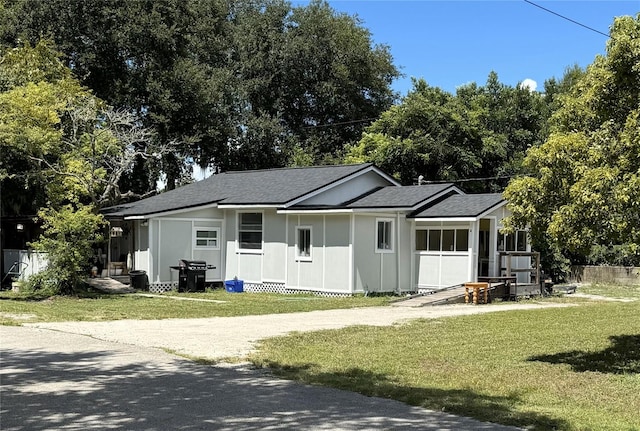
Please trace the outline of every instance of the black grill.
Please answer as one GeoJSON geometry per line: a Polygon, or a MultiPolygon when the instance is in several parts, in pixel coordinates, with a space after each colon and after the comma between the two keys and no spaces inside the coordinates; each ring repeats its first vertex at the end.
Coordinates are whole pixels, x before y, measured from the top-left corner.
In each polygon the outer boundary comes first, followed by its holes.
{"type": "Polygon", "coordinates": [[[207,265],[206,261],[201,261],[191,260],[181,259],[180,258],[179,263],[180,268],[184,268],[187,270],[205,270],[207,269],[207,265]]]}
{"type": "Polygon", "coordinates": [[[181,259],[179,261],[179,269],[178,290],[179,292],[190,291],[205,291],[205,274],[207,269],[207,265],[205,261],[200,261],[181,259]]]}

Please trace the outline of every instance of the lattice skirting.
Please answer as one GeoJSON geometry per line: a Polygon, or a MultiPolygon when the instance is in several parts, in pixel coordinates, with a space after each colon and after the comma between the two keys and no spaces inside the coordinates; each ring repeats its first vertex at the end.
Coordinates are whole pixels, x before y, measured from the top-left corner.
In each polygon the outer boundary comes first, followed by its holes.
{"type": "Polygon", "coordinates": [[[149,291],[153,293],[162,293],[178,289],[178,282],[158,282],[154,283],[149,284],[149,291]]]}
{"type": "Polygon", "coordinates": [[[292,294],[311,294],[326,297],[349,297],[353,295],[349,293],[307,290],[293,289],[287,288],[284,283],[273,282],[253,283],[244,282],[244,292],[263,293],[292,294]]]}

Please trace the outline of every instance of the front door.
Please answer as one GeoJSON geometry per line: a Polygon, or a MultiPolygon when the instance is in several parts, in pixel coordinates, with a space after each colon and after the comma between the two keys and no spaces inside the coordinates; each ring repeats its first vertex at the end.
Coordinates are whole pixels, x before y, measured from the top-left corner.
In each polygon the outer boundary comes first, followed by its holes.
{"type": "Polygon", "coordinates": [[[482,219],[480,222],[479,236],[478,265],[478,276],[489,276],[490,258],[490,221],[486,219],[482,219]]]}

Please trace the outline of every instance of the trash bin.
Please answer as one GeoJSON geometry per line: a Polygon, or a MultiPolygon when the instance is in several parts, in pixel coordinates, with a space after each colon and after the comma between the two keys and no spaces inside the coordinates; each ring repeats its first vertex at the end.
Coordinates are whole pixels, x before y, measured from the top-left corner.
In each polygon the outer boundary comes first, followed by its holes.
{"type": "Polygon", "coordinates": [[[233,279],[235,280],[226,280],[225,283],[225,288],[227,292],[234,293],[239,293],[243,292],[243,280],[233,279]]]}
{"type": "Polygon", "coordinates": [[[183,259],[179,261],[179,268],[178,290],[179,292],[192,291],[205,291],[205,274],[207,269],[207,265],[205,261],[194,261],[183,259]]]}
{"type": "Polygon", "coordinates": [[[130,286],[137,290],[148,290],[148,282],[147,278],[146,271],[142,270],[133,270],[129,272],[130,280],[130,286]]]}

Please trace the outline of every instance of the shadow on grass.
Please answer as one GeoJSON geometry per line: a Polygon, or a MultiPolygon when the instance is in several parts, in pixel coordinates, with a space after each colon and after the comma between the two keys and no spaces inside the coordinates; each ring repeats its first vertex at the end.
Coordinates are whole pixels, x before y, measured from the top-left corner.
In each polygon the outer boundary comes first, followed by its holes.
{"type": "Polygon", "coordinates": [[[122,297],[124,293],[118,292],[106,292],[100,291],[88,285],[84,285],[73,293],[63,294],[53,294],[45,290],[39,290],[15,292],[8,290],[0,291],[0,300],[20,301],[29,302],[38,302],[58,298],[81,299],[117,299],[122,297]]]}
{"type": "Polygon", "coordinates": [[[390,379],[387,375],[356,368],[351,368],[343,372],[325,373],[314,371],[315,366],[311,364],[296,367],[282,366],[276,363],[268,363],[267,366],[272,369],[277,376],[281,377],[360,393],[367,396],[393,399],[404,403],[429,409],[472,418],[483,421],[528,428],[534,430],[565,429],[569,427],[566,421],[535,412],[518,411],[517,407],[520,402],[520,396],[514,393],[508,396],[492,396],[476,392],[469,388],[459,389],[446,389],[414,387],[390,379]]]}
{"type": "MultiPolygon", "coordinates": [[[[2,429],[17,431],[42,431],[54,429],[97,430],[110,429],[128,431],[133,430],[194,429],[248,431],[267,429],[292,430],[330,429],[431,430],[442,429],[495,431],[500,428],[437,412],[431,412],[382,399],[372,398],[365,399],[357,394],[271,378],[258,369],[201,366],[154,350],[136,348],[53,331],[45,334],[38,329],[0,327],[3,338],[2,365],[2,429]]],[[[349,378],[363,381],[371,379],[383,386],[384,379],[355,370],[349,378]]],[[[455,400],[480,403],[483,397],[471,397],[463,392],[448,394],[455,400]]],[[[490,399],[483,407],[500,407],[501,402],[490,399]]]]}
{"type": "Polygon", "coordinates": [[[611,346],[596,352],[582,351],[572,351],[559,353],[552,355],[543,355],[531,357],[527,360],[532,361],[545,362],[553,364],[567,364],[571,366],[573,371],[580,372],[590,371],[614,374],[640,373],[640,335],[621,335],[619,336],[610,336],[611,346]]]}

